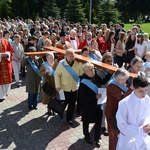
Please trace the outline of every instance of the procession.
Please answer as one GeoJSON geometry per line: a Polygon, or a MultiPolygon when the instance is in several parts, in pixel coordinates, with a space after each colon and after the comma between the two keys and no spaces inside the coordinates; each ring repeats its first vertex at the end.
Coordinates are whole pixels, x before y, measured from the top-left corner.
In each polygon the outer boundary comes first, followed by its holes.
{"type": "Polygon", "coordinates": [[[55,19],[50,17],[46,18],[39,18],[34,21],[30,19],[23,20],[19,19],[6,19],[0,20],[0,104],[1,110],[0,119],[2,124],[0,134],[2,134],[0,142],[0,149],[54,149],[73,150],[77,149],[124,150],[150,150],[150,110],[150,85],[150,42],[148,33],[144,32],[139,24],[134,24],[130,30],[126,31],[124,23],[113,24],[111,21],[108,25],[104,23],[98,26],[78,23],[70,23],[63,19],[55,19]],[[67,133],[71,136],[76,138],[69,143],[64,137],[63,133],[67,133]],[[11,127],[6,129],[5,118],[12,116],[11,125],[7,119],[7,123],[11,127]],[[28,116],[33,117],[31,125],[27,122],[23,118],[28,116]],[[17,99],[14,107],[6,108],[12,100],[17,99]],[[40,147],[44,140],[45,134],[47,138],[45,144],[40,147]],[[32,139],[37,133],[39,141],[32,139]],[[18,128],[19,130],[16,134],[13,130],[18,128]],[[74,135],[77,129],[78,134],[74,135]],[[57,137],[57,141],[52,144],[57,137]],[[19,139],[23,141],[20,144],[19,139]],[[23,131],[24,128],[29,130],[23,131]],[[7,138],[10,139],[5,143],[7,138]],[[20,96],[15,95],[16,92],[20,96]],[[104,141],[107,141],[107,145],[104,141]]]}

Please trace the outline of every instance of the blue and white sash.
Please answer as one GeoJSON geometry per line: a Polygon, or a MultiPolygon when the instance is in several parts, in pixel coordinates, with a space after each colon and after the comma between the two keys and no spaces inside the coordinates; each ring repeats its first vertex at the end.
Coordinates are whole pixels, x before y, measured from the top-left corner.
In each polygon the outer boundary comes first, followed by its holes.
{"type": "Polygon", "coordinates": [[[88,55],[94,60],[100,61],[99,60],[96,56],[95,54],[91,53],[88,55]]]}
{"type": "Polygon", "coordinates": [[[97,85],[96,85],[89,80],[87,79],[83,79],[82,78],[81,83],[83,83],[87,86],[92,90],[96,93],[94,94],[98,94],[98,89],[97,85]]]}
{"type": "MultiPolygon", "coordinates": [[[[36,64],[31,61],[30,58],[27,58],[27,60],[34,71],[39,75],[38,72],[39,74],[39,69],[36,65],[36,64]]],[[[43,80],[43,77],[40,77],[40,80],[43,80]]]]}
{"type": "Polygon", "coordinates": [[[132,83],[132,79],[131,78],[127,78],[129,79],[127,80],[131,86],[132,83]]]}
{"type": "Polygon", "coordinates": [[[51,73],[51,74],[54,78],[54,69],[47,63],[49,62],[43,62],[43,65],[48,69],[50,69],[51,73]]]}
{"type": "Polygon", "coordinates": [[[79,83],[80,79],[78,75],[76,73],[70,66],[71,65],[66,65],[64,64],[64,60],[61,60],[60,62],[68,72],[77,83],[79,83]]]}
{"type": "Polygon", "coordinates": [[[111,79],[108,84],[113,84],[117,85],[121,90],[122,88],[122,91],[127,92],[128,88],[125,86],[123,86],[117,83],[115,79],[111,79]]]}
{"type": "Polygon", "coordinates": [[[108,73],[108,71],[104,70],[102,70],[102,73],[106,76],[108,73]]]}

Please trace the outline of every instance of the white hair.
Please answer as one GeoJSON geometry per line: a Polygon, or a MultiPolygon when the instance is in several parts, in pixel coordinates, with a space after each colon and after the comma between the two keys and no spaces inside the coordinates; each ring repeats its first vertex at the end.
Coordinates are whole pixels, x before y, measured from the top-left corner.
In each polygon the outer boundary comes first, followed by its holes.
{"type": "Polygon", "coordinates": [[[70,35],[72,33],[76,33],[76,32],[73,28],[70,32],[70,35]]]}
{"type": "Polygon", "coordinates": [[[54,59],[54,54],[50,52],[49,51],[46,55],[46,57],[47,59],[49,55],[50,56],[54,59]]]}

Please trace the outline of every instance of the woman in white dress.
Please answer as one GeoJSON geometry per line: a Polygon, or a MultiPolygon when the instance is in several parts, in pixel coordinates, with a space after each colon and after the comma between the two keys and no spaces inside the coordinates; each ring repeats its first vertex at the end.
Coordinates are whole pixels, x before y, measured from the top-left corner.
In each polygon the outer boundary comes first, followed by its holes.
{"type": "Polygon", "coordinates": [[[136,48],[134,48],[135,54],[135,55],[141,57],[144,61],[146,53],[147,49],[147,44],[144,40],[144,38],[142,34],[139,34],[137,37],[137,42],[134,47],[136,48]]]}

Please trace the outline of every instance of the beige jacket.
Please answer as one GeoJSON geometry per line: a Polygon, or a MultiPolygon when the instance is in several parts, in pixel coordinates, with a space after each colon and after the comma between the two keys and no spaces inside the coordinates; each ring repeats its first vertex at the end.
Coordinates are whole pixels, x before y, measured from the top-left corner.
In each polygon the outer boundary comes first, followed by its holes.
{"type": "MultiPolygon", "coordinates": [[[[60,88],[67,92],[74,91],[78,90],[78,85],[77,83],[69,73],[60,62],[59,63],[55,71],[54,77],[55,81],[55,86],[56,88],[60,88]]],[[[76,73],[79,77],[80,76],[83,74],[83,69],[82,71],[83,64],[79,62],[76,61],[75,60],[73,65],[72,68],[76,73]]],[[[65,60],[64,65],[69,65],[65,59],[64,62],[65,60]]]]}

